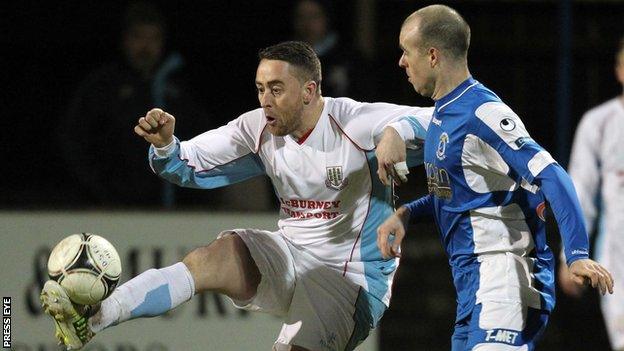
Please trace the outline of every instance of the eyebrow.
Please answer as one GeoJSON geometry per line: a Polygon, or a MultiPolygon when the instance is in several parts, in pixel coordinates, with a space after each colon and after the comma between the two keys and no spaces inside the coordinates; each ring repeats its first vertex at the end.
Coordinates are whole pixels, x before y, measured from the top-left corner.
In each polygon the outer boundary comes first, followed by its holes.
{"type": "MultiPolygon", "coordinates": [[[[285,83],[283,81],[279,80],[272,80],[268,82],[267,83],[268,86],[272,86],[282,84],[280,85],[285,85],[285,83]]],[[[262,85],[262,83],[257,81],[256,80],[256,85],[262,85]]]]}

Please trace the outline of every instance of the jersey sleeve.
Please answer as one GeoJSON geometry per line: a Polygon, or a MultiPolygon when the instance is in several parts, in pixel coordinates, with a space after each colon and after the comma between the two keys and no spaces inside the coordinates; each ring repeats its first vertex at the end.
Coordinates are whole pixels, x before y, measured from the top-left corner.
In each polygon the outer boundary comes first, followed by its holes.
{"type": "Polygon", "coordinates": [[[429,194],[424,196],[405,205],[410,212],[410,221],[414,221],[416,219],[420,217],[433,215],[434,211],[433,206],[433,200],[431,194],[429,194]]]}
{"type": "Polygon", "coordinates": [[[418,140],[418,144],[422,145],[433,111],[433,107],[418,107],[399,105],[387,103],[364,103],[344,98],[339,98],[335,101],[337,112],[337,119],[343,130],[361,149],[372,150],[381,138],[383,130],[388,126],[394,127],[407,143],[418,140]]]}
{"type": "Polygon", "coordinates": [[[244,115],[217,129],[208,131],[190,140],[181,142],[176,138],[172,144],[162,149],[156,149],[151,145],[149,152],[149,160],[152,170],[161,177],[173,183],[184,187],[199,188],[216,188],[239,182],[264,173],[264,167],[258,155],[254,152],[262,132],[261,126],[254,126],[254,116],[248,115],[244,115]]]}
{"type": "Polygon", "coordinates": [[[578,259],[589,258],[589,241],[580,204],[571,179],[562,167],[555,163],[547,166],[541,173],[537,175],[536,180],[549,203],[559,227],[560,233],[562,238],[566,262],[569,265],[578,259]]]}
{"type": "Polygon", "coordinates": [[[534,184],[534,178],[548,165],[556,162],[551,155],[531,138],[520,118],[507,106],[500,102],[487,102],[477,108],[475,112],[476,118],[468,133],[473,133],[496,151],[511,168],[530,184],[534,184]]]}
{"type": "Polygon", "coordinates": [[[601,129],[596,127],[596,121],[591,119],[589,115],[585,115],[582,119],[576,131],[570,159],[569,169],[568,170],[575,186],[584,215],[588,232],[591,233],[598,213],[597,198],[601,181],[600,174],[600,167],[599,152],[601,129]]]}
{"type": "Polygon", "coordinates": [[[556,162],[551,155],[531,138],[519,117],[508,107],[504,104],[499,102],[489,102],[480,106],[475,112],[476,117],[475,124],[471,131],[479,138],[496,150],[510,168],[510,172],[515,172],[529,183],[539,186],[551,206],[561,234],[565,249],[568,264],[582,258],[588,258],[589,243],[581,208],[570,177],[556,162]]]}

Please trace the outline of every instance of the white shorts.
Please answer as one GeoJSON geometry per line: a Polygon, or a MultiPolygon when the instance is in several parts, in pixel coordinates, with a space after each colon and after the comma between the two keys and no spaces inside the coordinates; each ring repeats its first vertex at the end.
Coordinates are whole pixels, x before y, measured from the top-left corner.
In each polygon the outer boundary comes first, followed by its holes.
{"type": "Polygon", "coordinates": [[[236,307],[253,311],[265,312],[284,318],[284,323],[274,346],[275,351],[286,350],[289,345],[295,345],[312,350],[352,350],[367,337],[371,329],[376,327],[386,308],[384,304],[357,285],[349,281],[339,272],[330,268],[314,257],[293,245],[279,232],[272,232],[254,229],[235,229],[222,232],[219,237],[232,233],[237,234],[247,246],[262,276],[256,295],[249,301],[232,301],[236,307]]]}

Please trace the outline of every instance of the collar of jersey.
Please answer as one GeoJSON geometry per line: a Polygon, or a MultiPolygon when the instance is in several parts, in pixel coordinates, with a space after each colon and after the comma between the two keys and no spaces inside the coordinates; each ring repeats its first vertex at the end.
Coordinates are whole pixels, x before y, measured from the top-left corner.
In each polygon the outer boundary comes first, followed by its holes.
{"type": "Polygon", "coordinates": [[[308,144],[312,143],[312,140],[316,139],[316,135],[320,133],[319,130],[323,130],[321,126],[326,124],[327,116],[330,109],[329,105],[333,103],[333,98],[323,97],[324,101],[324,105],[319,119],[314,127],[304,142],[300,144],[297,139],[296,139],[289,134],[284,137],[284,139],[297,148],[301,148],[308,144]]]}
{"type": "Polygon", "coordinates": [[[479,83],[471,76],[461,83],[449,93],[435,102],[435,110],[438,112],[460,97],[462,95],[470,88],[479,83]]]}

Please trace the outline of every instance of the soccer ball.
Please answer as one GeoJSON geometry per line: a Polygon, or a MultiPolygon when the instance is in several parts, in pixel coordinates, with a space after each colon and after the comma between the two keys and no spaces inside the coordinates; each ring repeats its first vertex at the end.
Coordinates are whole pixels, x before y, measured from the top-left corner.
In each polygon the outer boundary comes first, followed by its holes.
{"type": "Polygon", "coordinates": [[[115,288],[121,275],[121,263],[119,255],[113,245],[101,236],[87,233],[69,235],[58,243],[51,252],[48,262],[48,273],[51,279],[56,281],[66,290],[69,297],[74,303],[82,305],[90,305],[95,304],[109,296],[115,288]]]}

